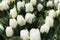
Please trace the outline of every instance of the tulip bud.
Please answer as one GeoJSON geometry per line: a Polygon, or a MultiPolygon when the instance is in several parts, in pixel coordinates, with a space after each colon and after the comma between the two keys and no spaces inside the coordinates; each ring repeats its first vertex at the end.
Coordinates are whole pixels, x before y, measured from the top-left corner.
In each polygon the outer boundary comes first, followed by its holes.
{"type": "Polygon", "coordinates": [[[34,7],[37,3],[37,0],[31,0],[30,2],[34,7]]]}
{"type": "Polygon", "coordinates": [[[34,29],[34,28],[30,30],[30,40],[41,40],[39,29],[34,29]]]}
{"type": "Polygon", "coordinates": [[[60,13],[60,10],[56,10],[56,16],[58,17],[60,13]]]}
{"type": "Polygon", "coordinates": [[[47,7],[50,7],[48,6],[53,7],[53,2],[52,1],[48,1],[47,3],[47,7]]]}
{"type": "Polygon", "coordinates": [[[3,30],[4,30],[4,28],[0,23],[0,29],[3,30]]]}
{"type": "Polygon", "coordinates": [[[17,23],[16,19],[10,19],[9,22],[10,27],[15,28],[17,27],[17,23]]]}
{"type": "Polygon", "coordinates": [[[1,11],[9,9],[9,5],[4,1],[3,0],[0,4],[0,9],[1,11]]]}
{"type": "Polygon", "coordinates": [[[56,18],[56,13],[53,9],[49,11],[49,16],[54,18],[55,16],[56,18]]]}
{"type": "Polygon", "coordinates": [[[13,31],[11,27],[6,27],[6,36],[9,37],[13,36],[13,31]]]}
{"type": "Polygon", "coordinates": [[[45,23],[49,25],[51,27],[53,27],[54,21],[52,17],[46,16],[45,23]]]}
{"type": "Polygon", "coordinates": [[[20,26],[24,26],[26,24],[26,20],[24,19],[22,15],[18,15],[17,18],[17,22],[20,26]]]}
{"type": "Polygon", "coordinates": [[[35,15],[30,13],[26,13],[25,18],[26,21],[31,24],[33,21],[35,17],[35,15]]]}
{"type": "Polygon", "coordinates": [[[33,12],[33,8],[34,9],[31,3],[27,3],[25,4],[26,12],[33,12]]]}
{"type": "Polygon", "coordinates": [[[17,7],[18,11],[21,11],[19,10],[25,6],[25,1],[21,2],[20,0],[18,3],[17,1],[17,7]]]}
{"type": "Polygon", "coordinates": [[[41,11],[43,7],[43,5],[39,3],[37,6],[38,11],[41,11]]]}
{"type": "Polygon", "coordinates": [[[28,30],[21,30],[20,33],[20,37],[24,40],[29,40],[29,34],[28,30]]]}

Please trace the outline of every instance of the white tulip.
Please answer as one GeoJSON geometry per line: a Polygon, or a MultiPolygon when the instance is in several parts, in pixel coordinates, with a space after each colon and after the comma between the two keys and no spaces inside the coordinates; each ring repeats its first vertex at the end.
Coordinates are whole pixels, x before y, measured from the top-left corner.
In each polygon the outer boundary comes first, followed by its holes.
{"type": "Polygon", "coordinates": [[[56,16],[58,17],[60,13],[60,10],[56,10],[56,16]]]}
{"type": "Polygon", "coordinates": [[[54,11],[53,9],[49,11],[49,16],[54,18],[55,16],[56,18],[56,14],[55,9],[54,11]]]}
{"type": "Polygon", "coordinates": [[[30,0],[30,2],[34,7],[37,3],[37,0],[30,0]]]}
{"type": "Polygon", "coordinates": [[[10,19],[9,22],[10,27],[15,28],[17,27],[17,23],[16,19],[10,19]]]}
{"type": "Polygon", "coordinates": [[[54,0],[54,4],[57,5],[59,2],[59,0],[54,0]]]}
{"type": "Polygon", "coordinates": [[[0,29],[3,30],[4,30],[4,28],[0,23],[0,29]]]}
{"type": "Polygon", "coordinates": [[[48,1],[47,4],[47,8],[48,6],[53,7],[53,2],[52,1],[48,1]]]}
{"type": "Polygon", "coordinates": [[[17,8],[19,12],[21,8],[25,6],[25,1],[22,2],[20,1],[18,2],[17,3],[17,8]]]}
{"type": "Polygon", "coordinates": [[[40,33],[39,29],[34,29],[34,28],[30,30],[30,40],[41,40],[40,33]]]}
{"type": "Polygon", "coordinates": [[[38,11],[41,11],[43,7],[43,5],[39,3],[37,6],[38,11]]]}
{"type": "Polygon", "coordinates": [[[35,15],[30,13],[26,13],[25,18],[26,21],[31,24],[33,21],[35,17],[35,15]]]}
{"type": "Polygon", "coordinates": [[[13,17],[11,18],[16,18],[17,14],[17,11],[15,7],[14,8],[10,10],[10,15],[13,17]]]}
{"type": "Polygon", "coordinates": [[[33,8],[34,9],[31,3],[27,3],[25,4],[26,12],[33,12],[33,8]]]}
{"type": "Polygon", "coordinates": [[[50,28],[47,24],[43,24],[40,29],[40,32],[43,33],[45,32],[48,33],[50,28]]]}
{"type": "Polygon", "coordinates": [[[21,30],[20,33],[20,37],[24,40],[29,40],[29,34],[28,30],[21,30]]]}
{"type": "Polygon", "coordinates": [[[13,36],[13,29],[10,27],[6,27],[6,31],[5,29],[6,33],[6,36],[9,37],[13,36]]]}
{"type": "Polygon", "coordinates": [[[54,19],[52,17],[46,16],[45,23],[49,25],[51,27],[53,27],[54,21],[54,19]]]}
{"type": "Polygon", "coordinates": [[[24,19],[22,15],[18,15],[17,18],[17,22],[20,26],[24,26],[26,24],[26,20],[24,19]]]}

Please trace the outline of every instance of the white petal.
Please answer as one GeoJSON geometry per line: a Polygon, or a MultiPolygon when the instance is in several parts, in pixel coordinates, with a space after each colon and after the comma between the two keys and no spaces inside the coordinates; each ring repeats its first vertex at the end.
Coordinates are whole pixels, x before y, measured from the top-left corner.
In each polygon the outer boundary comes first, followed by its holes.
{"type": "Polygon", "coordinates": [[[30,2],[34,7],[37,3],[37,0],[30,0],[30,2]]]}
{"type": "Polygon", "coordinates": [[[17,23],[16,19],[10,19],[9,22],[10,27],[15,28],[17,27],[17,23]]]}
{"type": "Polygon", "coordinates": [[[26,13],[25,18],[26,21],[31,24],[33,21],[35,17],[35,15],[30,13],[26,13]]]}
{"type": "Polygon", "coordinates": [[[16,18],[17,14],[17,11],[15,7],[14,8],[10,10],[10,15],[13,17],[11,18],[16,18]]]}
{"type": "Polygon", "coordinates": [[[33,12],[33,8],[34,9],[31,3],[27,3],[25,4],[26,12],[33,12]]]}
{"type": "Polygon", "coordinates": [[[22,15],[18,15],[17,17],[17,21],[20,26],[24,26],[26,24],[26,20],[24,19],[22,15]]]}
{"type": "Polygon", "coordinates": [[[4,30],[4,28],[0,23],[0,29],[3,30],[4,30]]]}

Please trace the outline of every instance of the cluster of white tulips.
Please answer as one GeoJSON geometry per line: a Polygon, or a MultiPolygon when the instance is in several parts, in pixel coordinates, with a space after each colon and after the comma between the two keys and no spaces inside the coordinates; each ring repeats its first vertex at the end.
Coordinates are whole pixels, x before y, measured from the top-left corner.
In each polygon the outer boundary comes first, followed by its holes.
{"type": "Polygon", "coordinates": [[[3,32],[4,30],[4,28],[2,24],[0,24],[0,28],[3,32]]]}
{"type": "Polygon", "coordinates": [[[0,4],[0,9],[1,11],[9,9],[9,5],[11,1],[12,2],[16,0],[2,0],[2,2],[0,4]]]}
{"type": "Polygon", "coordinates": [[[52,1],[48,1],[47,3],[47,7],[53,7],[53,2],[52,1]]]}
{"type": "MultiPolygon", "coordinates": [[[[23,26],[27,24],[26,23],[32,24],[35,20],[35,16],[36,17],[34,13],[32,13],[34,10],[34,6],[38,5],[37,6],[37,10],[40,12],[43,8],[43,5],[40,3],[37,4],[37,0],[30,0],[30,2],[29,3],[25,3],[25,1],[18,1],[17,4],[17,9],[15,6],[11,9],[10,10],[10,14],[11,18],[9,20],[9,26],[7,26],[5,30],[6,31],[6,35],[7,37],[11,37],[15,34],[14,33],[13,29],[17,27],[17,25],[23,26]],[[23,9],[25,6],[25,9],[26,13],[24,17],[22,16],[24,15],[19,15],[18,12],[19,10],[20,12],[22,7],[23,9]]],[[[54,0],[54,4],[57,5],[58,5],[58,9],[56,11],[53,9],[49,10],[48,16],[46,16],[45,20],[45,24],[42,25],[39,31],[38,27],[37,29],[33,28],[30,30],[30,32],[26,29],[20,30],[20,38],[24,40],[30,40],[28,39],[33,40],[41,40],[41,36],[40,33],[44,33],[44,32],[48,33],[51,26],[52,28],[54,24],[54,18],[59,16],[60,12],[60,0],[54,0]]],[[[0,4],[0,10],[5,10],[9,9],[9,5],[11,1],[12,2],[16,0],[2,0],[2,2],[0,4]]],[[[52,1],[48,1],[46,6],[49,7],[53,7],[54,6],[52,1]]],[[[3,30],[4,30],[4,28],[0,23],[0,29],[3,30]]],[[[42,1],[43,1],[44,0],[42,0],[42,1]]]]}
{"type": "Polygon", "coordinates": [[[18,11],[20,11],[22,7],[23,9],[25,5],[25,1],[20,2],[22,1],[18,1],[17,3],[17,7],[18,11]]]}
{"type": "Polygon", "coordinates": [[[33,40],[41,40],[41,37],[39,29],[35,29],[33,28],[30,30],[30,34],[27,29],[25,30],[21,30],[20,33],[20,37],[24,40],[30,40],[28,39],[33,40]]]}
{"type": "Polygon", "coordinates": [[[40,29],[41,34],[42,33],[46,32],[47,34],[49,31],[50,27],[53,27],[54,23],[54,18],[58,16],[60,12],[58,10],[57,12],[52,9],[53,10],[49,10],[49,13],[47,17],[46,15],[45,24],[42,25],[40,29]]]}
{"type": "MultiPolygon", "coordinates": [[[[59,16],[60,12],[59,8],[60,8],[59,2],[58,5],[58,9],[56,11],[52,9],[48,11],[50,12],[49,13],[47,17],[46,15],[45,24],[42,25],[40,29],[41,34],[42,33],[46,32],[47,34],[49,31],[50,27],[53,27],[54,23],[54,18],[58,16],[59,16]]],[[[53,2],[52,1],[48,1],[47,3],[47,7],[52,7],[53,6],[53,2]]],[[[54,0],[56,1],[58,0],[54,0]]]]}

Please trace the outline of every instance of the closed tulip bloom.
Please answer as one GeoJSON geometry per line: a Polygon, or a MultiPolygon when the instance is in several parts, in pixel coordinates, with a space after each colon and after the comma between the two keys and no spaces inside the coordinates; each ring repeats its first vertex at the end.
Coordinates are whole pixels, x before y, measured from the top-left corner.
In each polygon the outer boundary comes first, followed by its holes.
{"type": "Polygon", "coordinates": [[[30,2],[34,7],[37,3],[37,0],[30,0],[30,2]]]}
{"type": "Polygon", "coordinates": [[[17,22],[20,26],[24,26],[26,24],[26,20],[24,19],[22,15],[18,15],[17,18],[17,22]]]}
{"type": "Polygon", "coordinates": [[[6,31],[5,29],[6,33],[7,38],[8,37],[12,37],[14,32],[13,33],[13,29],[10,27],[6,27],[6,31]]]}
{"type": "Polygon", "coordinates": [[[8,4],[10,4],[10,0],[2,0],[4,1],[8,4]]]}
{"type": "Polygon", "coordinates": [[[44,33],[48,33],[50,28],[47,24],[43,24],[40,29],[40,32],[42,33],[46,32],[44,33]]]}
{"type": "Polygon", "coordinates": [[[10,27],[15,28],[17,27],[17,23],[16,19],[10,19],[9,22],[10,27]]]}
{"type": "Polygon", "coordinates": [[[40,33],[39,29],[34,29],[34,28],[30,30],[30,40],[41,40],[40,33]]]}
{"type": "Polygon", "coordinates": [[[12,18],[16,18],[17,14],[17,11],[15,7],[14,8],[10,10],[10,14],[12,18]]]}
{"type": "Polygon", "coordinates": [[[52,1],[48,1],[47,3],[47,7],[50,7],[48,6],[53,7],[53,2],[52,1]]]}
{"type": "Polygon", "coordinates": [[[53,27],[54,21],[54,19],[52,17],[46,16],[45,23],[49,25],[51,27],[53,27]]]}
{"type": "Polygon", "coordinates": [[[25,1],[21,1],[23,2],[19,1],[18,3],[17,1],[17,8],[19,12],[21,9],[22,8],[25,6],[25,1]]]}
{"type": "Polygon", "coordinates": [[[4,1],[3,0],[0,4],[0,9],[1,11],[9,9],[9,5],[4,1]]]}
{"type": "Polygon", "coordinates": [[[39,3],[37,6],[38,11],[41,11],[43,7],[43,5],[39,3]]]}
{"type": "Polygon", "coordinates": [[[33,21],[35,17],[35,15],[30,13],[26,13],[25,18],[25,19],[27,22],[28,23],[32,24],[30,23],[35,22],[33,21]]]}
{"type": "Polygon", "coordinates": [[[2,24],[0,24],[0,29],[4,31],[4,28],[2,24]]]}
{"type": "Polygon", "coordinates": [[[51,9],[53,10],[50,10],[48,15],[51,17],[55,18],[56,17],[56,13],[55,10],[51,9]]]}
{"type": "Polygon", "coordinates": [[[31,3],[27,3],[25,4],[26,12],[33,12],[33,8],[34,9],[31,3]]]}
{"type": "Polygon", "coordinates": [[[26,30],[22,30],[20,31],[20,35],[21,39],[25,40],[29,40],[29,33],[27,29],[26,30]]]}

